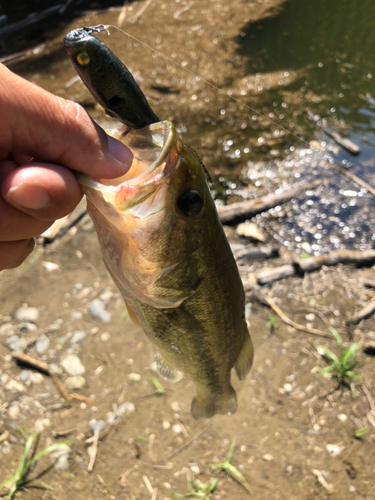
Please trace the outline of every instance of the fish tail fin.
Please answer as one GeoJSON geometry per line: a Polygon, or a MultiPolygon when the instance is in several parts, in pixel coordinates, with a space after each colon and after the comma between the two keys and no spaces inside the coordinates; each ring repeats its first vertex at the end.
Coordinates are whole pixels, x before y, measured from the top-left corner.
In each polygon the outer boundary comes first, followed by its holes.
{"type": "Polygon", "coordinates": [[[165,379],[166,379],[172,382],[178,382],[183,377],[183,373],[169,365],[161,356],[157,351],[156,356],[156,366],[158,374],[165,379]]]}
{"type": "Polygon", "coordinates": [[[254,352],[253,345],[249,334],[245,335],[245,340],[240,353],[235,363],[234,364],[234,368],[239,380],[243,380],[247,374],[250,370],[253,362],[254,352]]]}
{"type": "Polygon", "coordinates": [[[230,391],[226,394],[212,394],[208,396],[199,397],[199,389],[197,392],[197,396],[193,398],[191,406],[191,413],[195,420],[209,418],[217,414],[224,414],[235,413],[237,409],[237,403],[236,394],[233,388],[230,385],[230,391]]]}

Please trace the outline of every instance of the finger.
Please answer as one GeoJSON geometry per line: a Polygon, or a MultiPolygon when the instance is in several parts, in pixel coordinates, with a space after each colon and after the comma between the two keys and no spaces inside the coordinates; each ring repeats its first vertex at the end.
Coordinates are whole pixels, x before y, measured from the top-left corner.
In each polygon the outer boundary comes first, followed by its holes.
{"type": "MultiPolygon", "coordinates": [[[[38,220],[45,221],[53,221],[70,213],[80,201],[82,194],[78,183],[75,177],[71,171],[56,165],[35,163],[20,167],[12,171],[4,180],[1,186],[1,193],[4,199],[7,203],[38,220]]],[[[22,226],[22,217],[18,216],[18,223],[22,226]]],[[[17,223],[12,220],[13,227],[17,223]]],[[[5,218],[2,212],[0,217],[5,218]]],[[[14,213],[12,217],[17,217],[14,213]]]]}
{"type": "Polygon", "coordinates": [[[31,253],[34,248],[35,243],[33,239],[26,239],[18,241],[10,242],[0,242],[0,271],[7,269],[11,269],[19,266],[27,257],[31,253]]]}
{"type": "Polygon", "coordinates": [[[82,172],[93,177],[111,178],[123,175],[130,167],[133,155],[128,148],[115,139],[108,136],[98,125],[94,123],[84,109],[76,103],[55,96],[14,74],[0,63],[0,150],[8,156],[11,151],[24,155],[35,157],[42,161],[63,165],[71,169],[82,172]]]}

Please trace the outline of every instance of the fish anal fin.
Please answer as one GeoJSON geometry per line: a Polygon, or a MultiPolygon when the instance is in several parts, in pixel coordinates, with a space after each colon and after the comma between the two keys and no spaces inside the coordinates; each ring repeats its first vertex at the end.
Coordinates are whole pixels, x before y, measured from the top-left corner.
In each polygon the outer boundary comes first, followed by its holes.
{"type": "Polygon", "coordinates": [[[245,335],[245,340],[239,355],[235,363],[234,364],[234,368],[239,380],[243,380],[247,374],[250,370],[253,362],[254,352],[253,345],[249,334],[245,335]]]}
{"type": "Polygon", "coordinates": [[[165,379],[166,379],[172,382],[177,382],[182,379],[183,375],[183,373],[169,365],[160,355],[159,352],[156,356],[156,365],[158,374],[165,379]]]}
{"type": "Polygon", "coordinates": [[[140,326],[139,322],[132,308],[128,305],[126,301],[125,300],[125,304],[130,318],[134,325],[139,326],[140,326]]]}
{"type": "Polygon", "coordinates": [[[203,397],[199,397],[199,391],[197,391],[197,396],[193,398],[191,406],[191,413],[194,418],[198,420],[201,419],[210,418],[216,414],[232,414],[236,412],[237,408],[237,404],[236,393],[232,387],[228,394],[214,394],[203,397]]]}

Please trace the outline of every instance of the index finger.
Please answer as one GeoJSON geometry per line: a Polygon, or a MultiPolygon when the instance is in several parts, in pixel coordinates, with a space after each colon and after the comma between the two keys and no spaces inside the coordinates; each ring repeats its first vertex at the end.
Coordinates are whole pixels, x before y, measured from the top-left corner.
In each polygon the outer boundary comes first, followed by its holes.
{"type": "Polygon", "coordinates": [[[119,141],[107,135],[102,128],[93,122],[85,110],[78,104],[53,95],[13,73],[0,63],[0,151],[4,159],[12,152],[36,157],[41,161],[59,164],[71,169],[79,171],[91,177],[113,178],[123,175],[130,167],[133,156],[130,150],[119,141]]]}

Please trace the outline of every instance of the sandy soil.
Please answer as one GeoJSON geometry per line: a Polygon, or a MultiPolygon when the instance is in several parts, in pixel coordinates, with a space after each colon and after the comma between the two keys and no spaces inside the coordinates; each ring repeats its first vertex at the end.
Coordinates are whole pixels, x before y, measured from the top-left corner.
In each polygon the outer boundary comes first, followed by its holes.
{"type": "MultiPolygon", "coordinates": [[[[166,393],[158,396],[151,381],[153,350],[143,333],[129,322],[121,297],[104,269],[92,225],[85,219],[61,239],[47,248],[39,247],[22,267],[0,274],[0,482],[15,473],[25,441],[18,430],[21,426],[26,436],[45,425],[38,449],[65,438],[54,435],[70,431],[66,437],[74,437],[67,470],[56,470],[48,456],[41,460],[31,477],[47,469],[42,478],[54,491],[31,489],[17,494],[17,498],[65,500],[70,497],[90,499],[164,499],[190,491],[190,470],[204,483],[216,475],[221,480],[210,498],[240,500],[250,496],[245,489],[230,477],[210,470],[209,464],[223,461],[232,441],[236,441],[232,462],[250,484],[253,498],[293,500],[375,498],[375,461],[373,441],[374,381],[375,372],[373,358],[357,368],[365,377],[358,381],[354,399],[347,388],[337,389],[335,380],[325,379],[318,371],[327,364],[313,346],[321,343],[337,353],[336,342],[294,330],[277,319],[272,333],[267,325],[272,316],[269,310],[251,301],[251,330],[256,352],[253,370],[242,384],[237,383],[239,408],[234,416],[217,416],[209,421],[195,421],[189,414],[194,385],[184,378],[177,385],[162,381],[166,393]],[[66,406],[51,377],[32,379],[14,361],[7,341],[13,334],[25,340],[24,351],[31,356],[55,364],[62,381],[67,377],[59,364],[68,353],[77,354],[84,367],[85,386],[76,392],[93,399],[92,403],[75,401],[66,406]],[[93,472],[88,471],[91,428],[99,420],[103,420],[93,472]],[[37,308],[39,314],[34,329],[16,318],[16,312],[24,303],[37,308]],[[111,315],[111,322],[104,323],[90,314],[88,310],[94,298],[100,298],[111,315]],[[35,343],[43,333],[48,337],[51,346],[41,355],[37,355],[35,343]],[[355,439],[356,428],[370,427],[364,439],[355,439]],[[44,262],[53,262],[58,268],[47,272],[44,262]],[[76,332],[84,332],[79,341],[74,341],[76,332]]],[[[174,2],[151,2],[131,28],[162,52],[172,52],[175,45],[194,71],[209,78],[215,68],[219,82],[241,77],[236,67],[235,40],[242,24],[272,13],[281,2],[254,2],[236,1],[229,7],[224,1],[174,2]]],[[[286,314],[298,322],[328,331],[319,314],[341,333],[347,345],[355,340],[368,346],[375,341],[374,318],[367,319],[354,329],[344,326],[348,315],[362,308],[372,296],[373,269],[336,266],[301,277],[289,278],[274,284],[269,291],[286,314]]],[[[170,69],[158,62],[153,75],[145,81],[146,92],[155,93],[154,107],[162,117],[185,121],[190,113],[190,128],[202,122],[206,112],[219,116],[223,97],[203,89],[200,81],[177,70],[175,79],[170,80],[170,69]],[[169,91],[164,99],[160,86],[177,86],[178,92],[169,91]],[[206,97],[210,100],[205,109],[202,103],[206,97]]],[[[75,76],[53,41],[44,58],[34,61],[34,67],[20,64],[15,67],[20,73],[56,93],[90,104],[94,116],[103,117],[78,81],[67,87],[62,84],[75,76]]],[[[81,24],[115,23],[118,15],[118,11],[85,18],[81,24]]],[[[145,3],[139,2],[126,12],[129,22],[145,3]]],[[[142,75],[142,64],[137,69],[137,57],[130,54],[132,69],[142,75]]],[[[253,262],[254,269],[262,267],[265,262],[253,262]]],[[[361,348],[359,358],[363,363],[366,356],[361,348]]],[[[192,144],[198,150],[203,144],[192,144]]]]}

